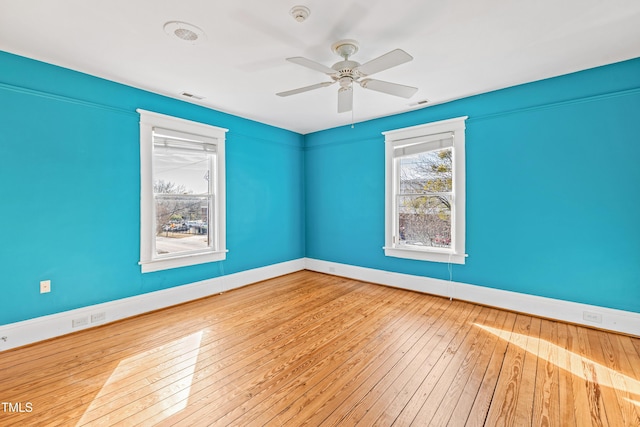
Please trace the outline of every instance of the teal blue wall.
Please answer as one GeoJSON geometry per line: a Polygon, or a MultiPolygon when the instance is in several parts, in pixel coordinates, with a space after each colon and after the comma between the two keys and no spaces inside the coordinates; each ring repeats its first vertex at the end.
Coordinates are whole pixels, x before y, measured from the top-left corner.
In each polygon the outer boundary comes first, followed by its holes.
{"type": "Polygon", "coordinates": [[[298,134],[36,61],[0,52],[0,274],[0,324],[5,324],[290,260],[304,257],[303,192],[303,136],[298,134]],[[139,265],[139,118],[136,107],[227,128],[227,244],[229,251],[226,261],[141,275],[139,265]],[[53,292],[39,295],[39,280],[51,279],[53,292]]]}
{"type": "Polygon", "coordinates": [[[467,265],[453,265],[453,280],[478,285],[632,311],[640,312],[640,138],[640,59],[480,95],[403,114],[305,136],[47,64],[0,52],[0,286],[0,325],[304,257],[444,279],[449,279],[448,265],[384,257],[384,150],[381,131],[467,115],[467,265]],[[227,128],[227,261],[141,275],[139,265],[139,134],[136,107],[227,128]],[[39,295],[39,280],[52,279],[53,293],[39,295]]]}
{"type": "Polygon", "coordinates": [[[452,272],[454,281],[631,311],[640,312],[640,58],[612,65],[480,95],[399,115],[306,135],[305,167],[306,205],[306,257],[390,271],[449,280],[448,265],[387,257],[383,255],[384,235],[384,144],[382,131],[468,115],[466,135],[467,247],[467,265],[453,265],[452,272]]]}

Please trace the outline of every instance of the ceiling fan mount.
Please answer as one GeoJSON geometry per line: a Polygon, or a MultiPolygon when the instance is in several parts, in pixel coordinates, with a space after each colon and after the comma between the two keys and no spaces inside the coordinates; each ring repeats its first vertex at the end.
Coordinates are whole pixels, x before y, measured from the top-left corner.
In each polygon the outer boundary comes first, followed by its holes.
{"type": "Polygon", "coordinates": [[[418,88],[367,78],[370,75],[388,69],[412,60],[414,58],[400,49],[396,49],[363,64],[348,59],[359,51],[359,45],[357,41],[350,39],[345,39],[332,44],[331,50],[344,59],[329,67],[309,59],[301,57],[286,58],[291,62],[324,73],[332,80],[288,91],[277,93],[278,96],[284,97],[328,86],[338,82],[340,86],[338,93],[338,113],[351,111],[353,102],[353,82],[357,83],[363,88],[405,98],[409,98],[417,92],[418,88]]]}
{"type": "Polygon", "coordinates": [[[341,57],[347,60],[347,58],[353,55],[358,52],[359,48],[359,44],[356,40],[350,39],[341,40],[336,42],[331,46],[331,50],[341,57]]]}

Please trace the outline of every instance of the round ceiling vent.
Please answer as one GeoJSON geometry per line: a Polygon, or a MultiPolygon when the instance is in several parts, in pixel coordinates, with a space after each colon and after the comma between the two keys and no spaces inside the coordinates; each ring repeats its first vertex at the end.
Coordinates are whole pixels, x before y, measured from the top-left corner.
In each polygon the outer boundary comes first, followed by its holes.
{"type": "Polygon", "coordinates": [[[178,21],[169,21],[164,26],[164,31],[170,36],[191,44],[195,44],[201,42],[206,39],[206,35],[202,29],[191,24],[178,21]]]}

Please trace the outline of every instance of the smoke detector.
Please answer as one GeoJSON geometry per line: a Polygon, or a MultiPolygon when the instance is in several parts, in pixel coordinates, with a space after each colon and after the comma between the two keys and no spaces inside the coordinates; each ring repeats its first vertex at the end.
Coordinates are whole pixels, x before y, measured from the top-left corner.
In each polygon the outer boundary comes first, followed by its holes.
{"type": "Polygon", "coordinates": [[[171,21],[164,24],[164,32],[171,37],[176,38],[181,41],[193,44],[198,43],[206,39],[206,35],[203,30],[198,27],[188,23],[177,21],[171,21]]]}
{"type": "Polygon", "coordinates": [[[291,16],[298,22],[303,22],[307,19],[310,14],[310,9],[304,6],[298,5],[299,6],[294,6],[290,11],[291,16]]]}

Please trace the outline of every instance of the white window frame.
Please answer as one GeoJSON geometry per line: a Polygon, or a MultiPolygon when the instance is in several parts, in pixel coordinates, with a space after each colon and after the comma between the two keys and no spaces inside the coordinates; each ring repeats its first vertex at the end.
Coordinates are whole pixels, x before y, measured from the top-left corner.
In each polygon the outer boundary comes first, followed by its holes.
{"type": "Polygon", "coordinates": [[[468,116],[451,119],[405,128],[382,132],[385,137],[385,241],[384,252],[386,256],[436,262],[443,262],[455,264],[464,264],[467,255],[465,250],[465,121],[468,116]],[[399,162],[394,156],[394,149],[411,143],[419,143],[423,140],[427,140],[436,134],[451,133],[453,137],[453,176],[452,191],[453,203],[451,227],[451,248],[446,248],[409,246],[399,244],[397,225],[397,209],[395,201],[400,185],[399,162]]]}
{"type": "Polygon", "coordinates": [[[150,272],[193,265],[224,260],[227,252],[226,245],[225,150],[225,137],[227,129],[217,127],[144,110],[136,109],[140,116],[140,145],[141,201],[140,210],[141,220],[140,263],[142,273],[150,272]],[[209,224],[217,231],[212,235],[216,238],[211,247],[202,251],[177,254],[173,256],[165,254],[160,256],[156,253],[155,230],[155,204],[153,190],[153,131],[156,127],[178,132],[198,135],[215,140],[216,150],[216,162],[214,169],[216,176],[213,192],[215,196],[213,204],[213,211],[209,210],[209,224]]]}

